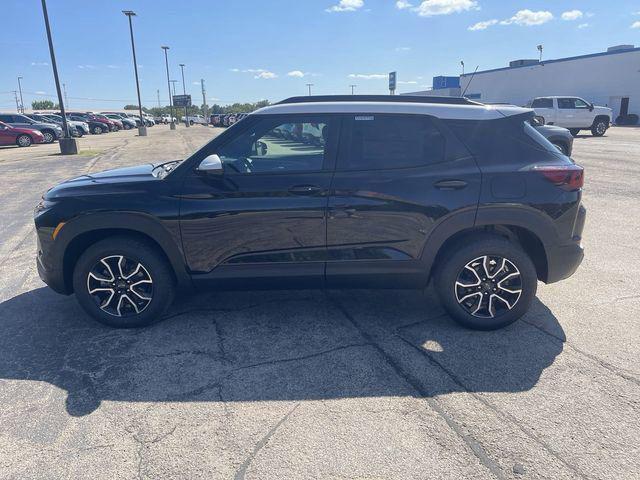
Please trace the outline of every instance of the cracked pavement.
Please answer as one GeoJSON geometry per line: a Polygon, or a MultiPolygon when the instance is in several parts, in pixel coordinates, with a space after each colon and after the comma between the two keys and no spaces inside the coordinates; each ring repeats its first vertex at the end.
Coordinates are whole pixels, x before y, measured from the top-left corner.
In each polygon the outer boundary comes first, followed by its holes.
{"type": "Polygon", "coordinates": [[[586,168],[585,202],[588,212],[585,234],[586,259],[576,275],[564,282],[539,288],[538,299],[523,320],[498,332],[472,332],[457,327],[443,312],[431,291],[285,291],[211,292],[178,300],[162,323],[143,330],[111,330],[89,321],[73,298],[60,296],[45,288],[35,272],[35,241],[31,212],[43,191],[56,182],[89,171],[184,157],[219,131],[200,127],[172,131],[157,125],[143,139],[128,131],[81,139],[81,149],[95,150],[94,156],[60,157],[56,145],[24,149],[0,148],[0,226],[0,478],[46,478],[395,479],[415,478],[444,479],[617,479],[640,478],[640,249],[636,240],[640,237],[640,129],[612,128],[604,138],[580,137],[575,140],[574,158],[586,168]]]}

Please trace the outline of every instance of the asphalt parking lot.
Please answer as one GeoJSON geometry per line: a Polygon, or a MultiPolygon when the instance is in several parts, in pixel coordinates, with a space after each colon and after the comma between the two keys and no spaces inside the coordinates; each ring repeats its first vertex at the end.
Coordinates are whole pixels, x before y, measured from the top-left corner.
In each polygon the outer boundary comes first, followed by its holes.
{"type": "Polygon", "coordinates": [[[156,478],[487,479],[626,479],[640,477],[640,128],[612,128],[604,138],[581,136],[575,140],[574,159],[586,167],[585,204],[589,212],[584,237],[587,258],[569,281],[541,287],[530,314],[504,330],[486,333],[463,330],[446,317],[430,291],[289,291],[213,292],[184,299],[175,304],[166,321],[144,330],[114,331],[90,322],[72,297],[59,296],[46,288],[36,275],[32,210],[42,193],[55,182],[90,171],[182,157],[219,132],[205,127],[170,129],[156,125],[145,139],[130,131],[80,139],[82,156],[61,157],[57,145],[0,148],[0,407],[0,478],[156,478]]]}

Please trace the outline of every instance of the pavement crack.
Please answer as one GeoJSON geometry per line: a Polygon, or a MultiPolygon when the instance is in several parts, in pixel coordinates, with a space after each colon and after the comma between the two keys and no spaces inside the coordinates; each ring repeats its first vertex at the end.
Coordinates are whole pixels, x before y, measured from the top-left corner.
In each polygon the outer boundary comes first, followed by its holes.
{"type": "Polygon", "coordinates": [[[252,451],[239,468],[234,477],[235,480],[244,480],[247,470],[260,451],[264,448],[277,431],[288,419],[298,407],[301,403],[297,403],[294,407],[269,430],[265,436],[264,436],[257,442],[252,451]]]}

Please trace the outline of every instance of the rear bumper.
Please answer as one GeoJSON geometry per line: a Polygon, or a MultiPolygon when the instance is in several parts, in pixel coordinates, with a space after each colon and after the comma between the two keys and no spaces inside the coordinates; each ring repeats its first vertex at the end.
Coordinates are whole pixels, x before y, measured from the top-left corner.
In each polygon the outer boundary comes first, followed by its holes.
{"type": "Polygon", "coordinates": [[[580,243],[568,245],[547,248],[547,261],[548,269],[546,283],[554,283],[565,279],[573,275],[580,265],[584,257],[584,249],[580,243]]]}

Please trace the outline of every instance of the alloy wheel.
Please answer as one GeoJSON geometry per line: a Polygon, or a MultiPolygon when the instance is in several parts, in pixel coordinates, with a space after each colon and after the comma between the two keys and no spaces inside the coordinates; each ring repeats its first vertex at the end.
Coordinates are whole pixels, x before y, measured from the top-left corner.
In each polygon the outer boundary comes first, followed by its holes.
{"type": "Polygon", "coordinates": [[[116,317],[130,317],[142,313],[151,303],[153,296],[153,281],[148,271],[140,262],[121,255],[114,255],[103,258],[96,262],[87,275],[87,289],[96,304],[103,312],[116,317]]]}
{"type": "Polygon", "coordinates": [[[53,134],[52,134],[49,132],[44,132],[43,134],[45,142],[48,143],[52,143],[54,140],[53,134]]]}
{"type": "Polygon", "coordinates": [[[458,275],[454,288],[457,302],[468,313],[475,317],[482,318],[496,318],[513,309],[518,302],[522,294],[522,279],[521,274],[517,267],[509,260],[500,256],[486,255],[475,259],[466,264],[458,275]]]}
{"type": "Polygon", "coordinates": [[[599,135],[603,135],[606,131],[606,126],[604,122],[598,122],[596,126],[596,130],[599,135]]]}
{"type": "Polygon", "coordinates": [[[22,147],[27,147],[31,145],[31,140],[27,135],[23,135],[19,137],[18,138],[18,144],[22,147]]]}

